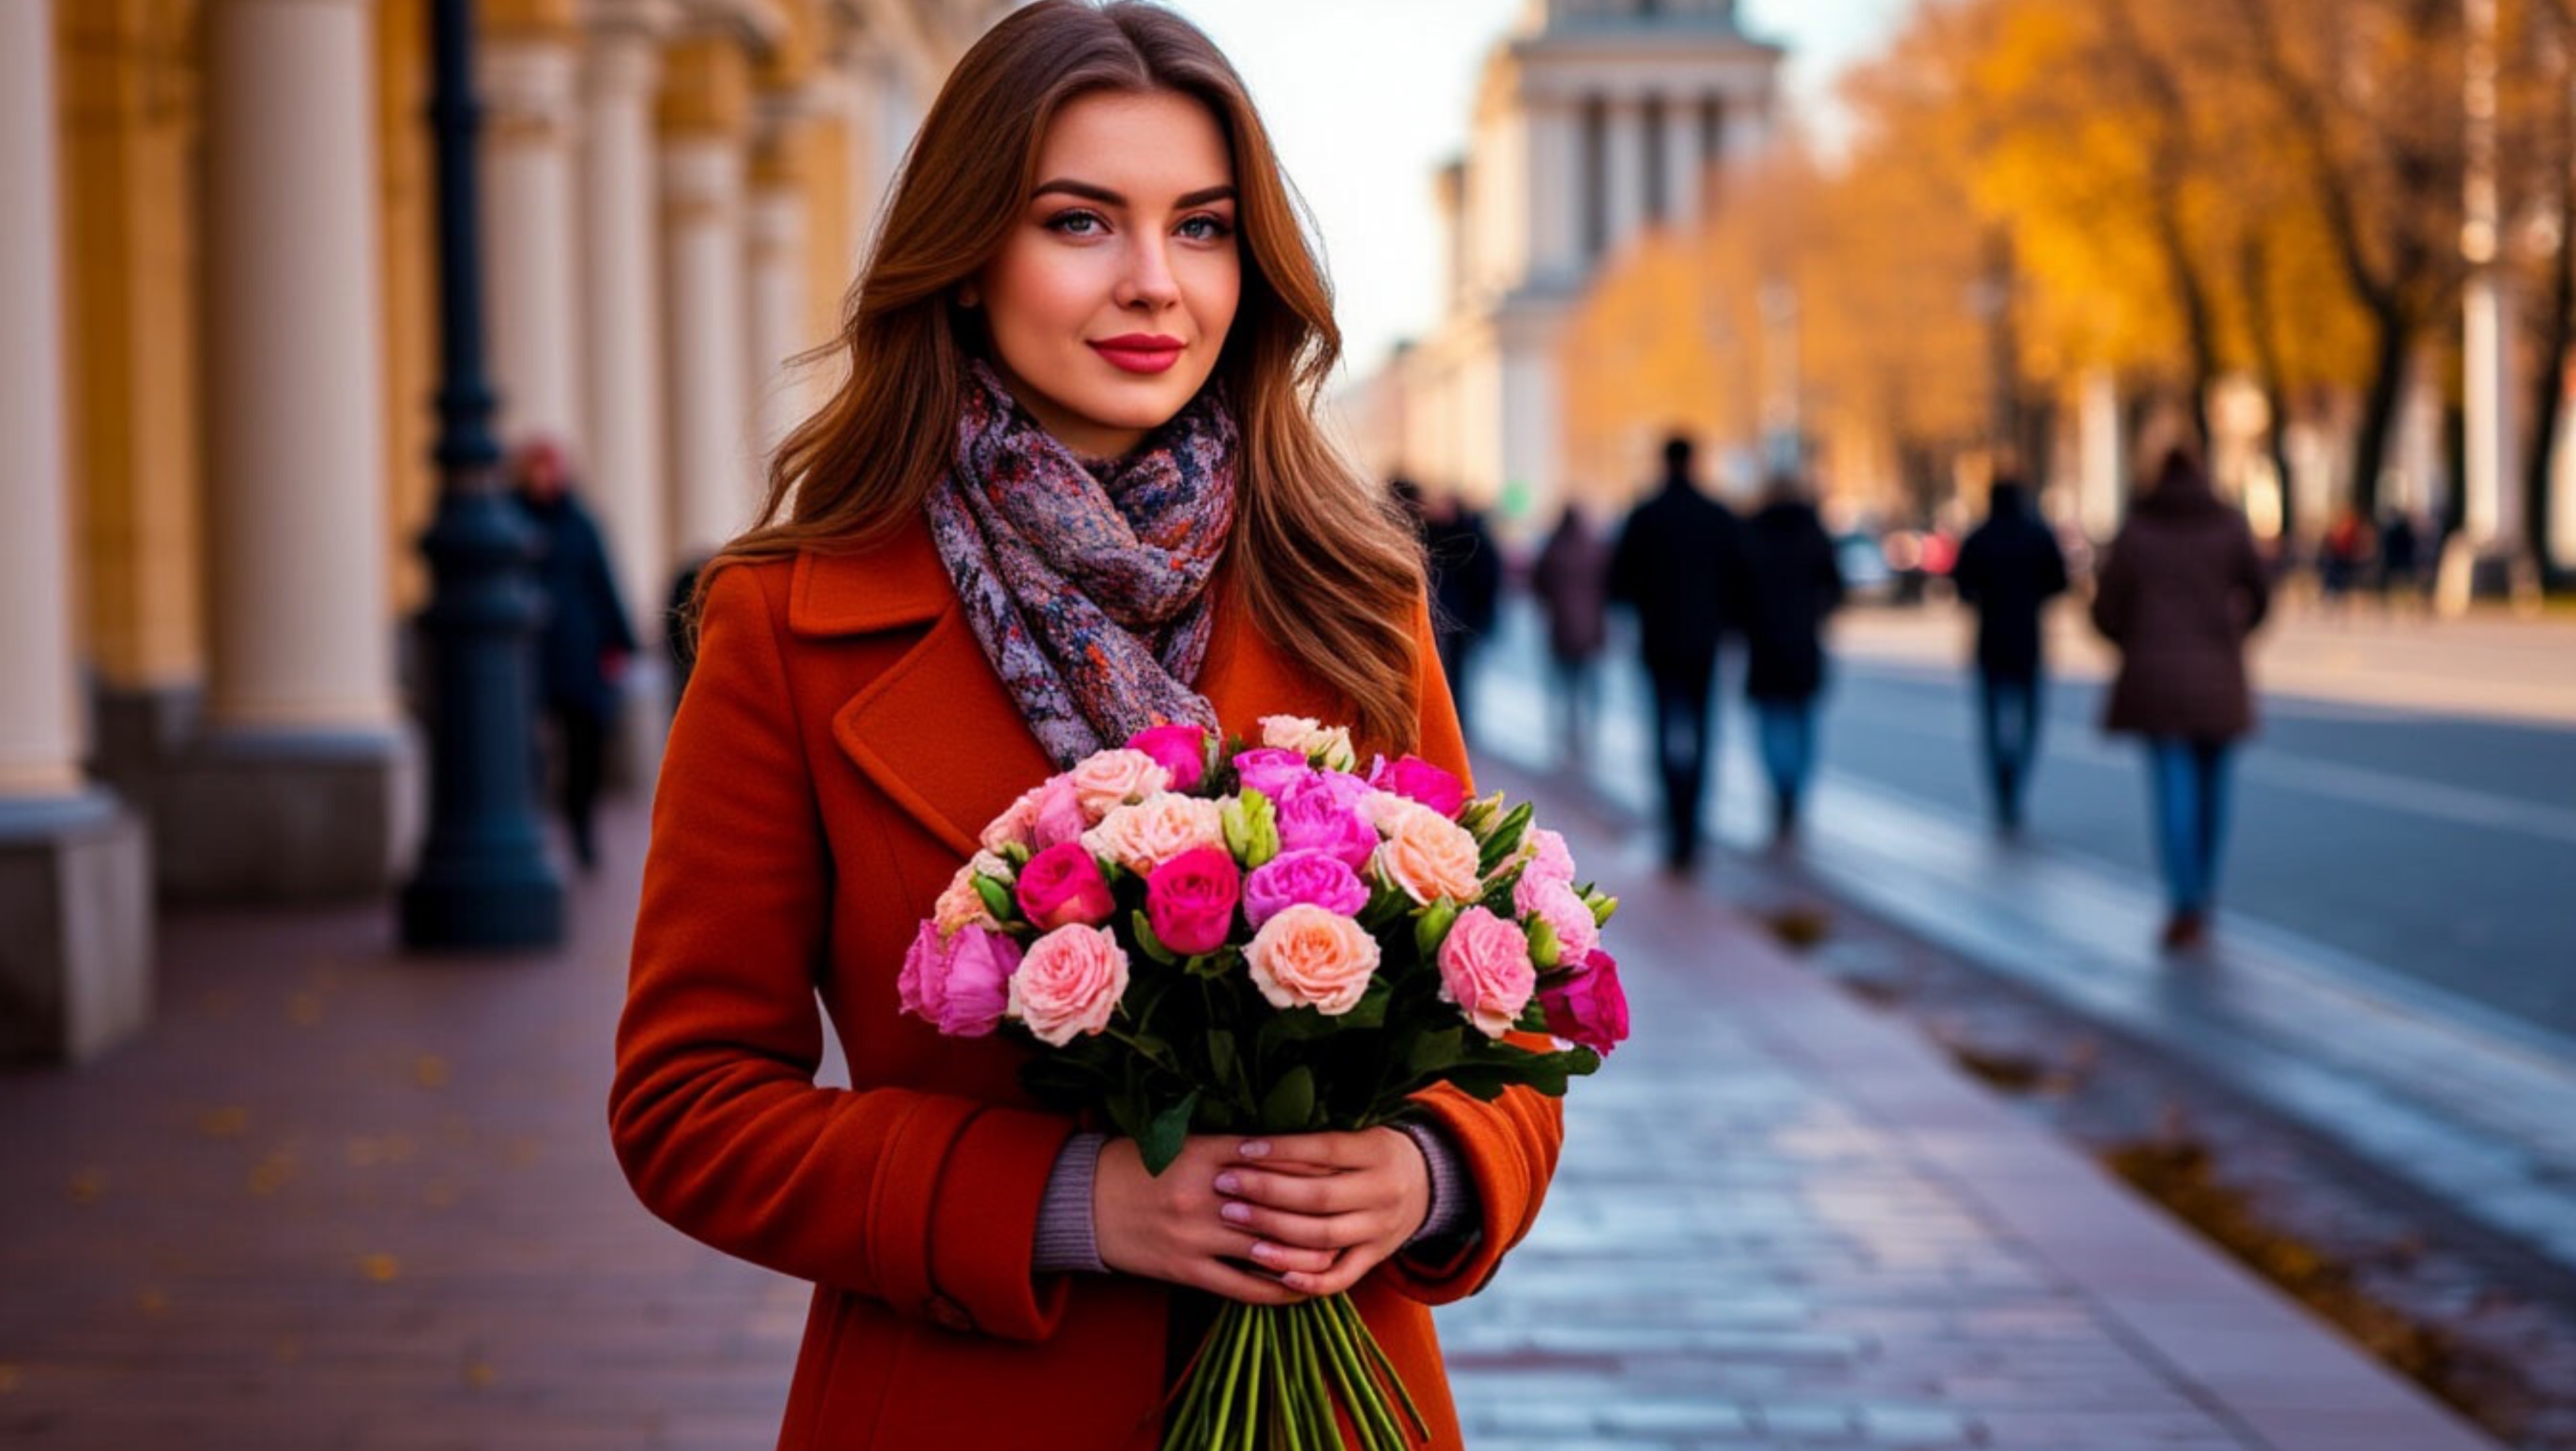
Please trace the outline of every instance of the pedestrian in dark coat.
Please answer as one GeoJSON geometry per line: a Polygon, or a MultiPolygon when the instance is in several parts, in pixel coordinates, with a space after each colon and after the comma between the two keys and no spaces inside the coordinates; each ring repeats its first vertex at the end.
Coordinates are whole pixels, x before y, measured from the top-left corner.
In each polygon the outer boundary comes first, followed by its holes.
{"type": "Polygon", "coordinates": [[[535,574],[549,610],[538,643],[538,683],[542,708],[555,727],[560,753],[560,802],[577,862],[586,870],[597,862],[592,820],[604,770],[605,744],[620,707],[619,683],[638,644],[619,595],[599,530],[578,498],[560,449],[548,441],[523,445],[512,461],[518,499],[540,538],[535,574]]]}
{"type": "Polygon", "coordinates": [[[1472,741],[1474,735],[1468,671],[1477,648],[1493,629],[1497,614],[1502,575],[1500,552],[1481,515],[1453,491],[1446,491],[1424,502],[1421,514],[1423,538],[1437,609],[1436,647],[1465,733],[1472,741]]]}
{"type": "Polygon", "coordinates": [[[2027,489],[2009,474],[1991,484],[1989,517],[1966,537],[1951,576],[1960,601],[1977,612],[1976,670],[1978,674],[1982,749],[1997,827],[2008,834],[2020,830],[2025,792],[2036,759],[2044,706],[2044,609],[2069,583],[2064,557],[2053,530],[2032,506],[2027,489]]]}
{"type": "Polygon", "coordinates": [[[1772,480],[1762,508],[1745,524],[1743,549],[1748,601],[1746,693],[1754,708],[1762,759],[1773,791],[1775,842],[1793,840],[1816,752],[1816,708],[1826,680],[1822,633],[1826,617],[1843,602],[1845,587],[1832,543],[1798,479],[1783,475],[1772,480]]]}
{"type": "Polygon", "coordinates": [[[1642,654],[1652,688],[1657,756],[1665,805],[1665,861],[1669,870],[1687,873],[1697,856],[1701,804],[1717,734],[1711,699],[1721,640],[1742,616],[1744,580],[1740,526],[1732,511],[1700,491],[1693,479],[1694,445],[1678,435],[1663,446],[1664,476],[1658,491],[1630,512],[1612,552],[1610,598],[1635,608],[1642,654]]]}
{"type": "Polygon", "coordinates": [[[2204,940],[2226,825],[2227,771],[2232,745],[2255,725],[2244,646],[2268,608],[2268,581],[2244,515],[2217,497],[2194,457],[2178,449],[2166,457],[2154,489],[2136,499],[2130,518],[2111,544],[2091,612],[2096,628],[2120,650],[2121,664],[2106,707],[2106,730],[2143,737],[2147,745],[2161,856],[2171,910],[2163,939],[2168,948],[2189,948],[2204,940]]]}
{"type": "Polygon", "coordinates": [[[1530,589],[1545,609],[1562,759],[1571,765],[1585,761],[1598,704],[1598,658],[1606,642],[1606,612],[1610,545],[1586,521],[1579,506],[1569,503],[1531,566],[1530,589]]]}

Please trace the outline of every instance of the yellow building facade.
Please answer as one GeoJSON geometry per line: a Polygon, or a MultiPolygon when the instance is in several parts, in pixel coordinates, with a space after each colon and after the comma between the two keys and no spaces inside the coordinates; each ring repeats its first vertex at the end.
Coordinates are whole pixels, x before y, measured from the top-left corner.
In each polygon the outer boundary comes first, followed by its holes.
{"type": "MultiPolygon", "coordinates": [[[[415,544],[435,501],[433,392],[439,372],[427,0],[0,0],[0,433],[14,465],[0,492],[0,983],[0,1056],[86,1056],[147,1018],[155,901],[287,901],[380,893],[403,873],[417,844],[422,784],[405,692],[407,623],[428,587],[415,544]]],[[[674,571],[752,521],[764,455],[830,382],[787,360],[831,338],[882,195],[928,99],[956,56],[1007,4],[994,0],[481,0],[475,8],[485,332],[504,445],[545,437],[569,450],[641,637],[654,641],[674,571]]]]}

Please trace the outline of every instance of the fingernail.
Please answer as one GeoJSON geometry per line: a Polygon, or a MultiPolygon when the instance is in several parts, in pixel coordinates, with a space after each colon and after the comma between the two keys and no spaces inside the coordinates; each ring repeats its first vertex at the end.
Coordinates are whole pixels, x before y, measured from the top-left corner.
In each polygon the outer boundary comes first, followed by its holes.
{"type": "Polygon", "coordinates": [[[1250,1206],[1239,1201],[1229,1201],[1220,1207],[1221,1217],[1231,1222],[1241,1222],[1248,1221],[1252,1213],[1250,1206]]]}
{"type": "Polygon", "coordinates": [[[1278,1252],[1275,1247],[1266,1242],[1254,1242],[1249,1251],[1250,1256],[1256,1260],[1266,1263],[1276,1259],[1278,1252]]]}
{"type": "Polygon", "coordinates": [[[1218,1174],[1214,1181],[1214,1187],[1218,1193],[1231,1194],[1238,1193],[1240,1189],[1240,1181],[1237,1175],[1229,1171],[1218,1174]]]}
{"type": "Polygon", "coordinates": [[[1254,1140],[1244,1142],[1238,1146],[1238,1157],[1253,1159],[1266,1157],[1271,1151],[1272,1146],[1268,1140],[1254,1140]]]}

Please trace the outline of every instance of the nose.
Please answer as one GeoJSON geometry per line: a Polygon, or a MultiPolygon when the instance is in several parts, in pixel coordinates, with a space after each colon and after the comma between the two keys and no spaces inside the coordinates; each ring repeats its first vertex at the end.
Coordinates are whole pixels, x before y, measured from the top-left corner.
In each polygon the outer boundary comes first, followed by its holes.
{"type": "Polygon", "coordinates": [[[1178,303],[1178,285],[1171,268],[1167,240],[1158,235],[1145,235],[1135,239],[1127,249],[1126,264],[1113,298],[1119,306],[1157,311],[1178,303]]]}

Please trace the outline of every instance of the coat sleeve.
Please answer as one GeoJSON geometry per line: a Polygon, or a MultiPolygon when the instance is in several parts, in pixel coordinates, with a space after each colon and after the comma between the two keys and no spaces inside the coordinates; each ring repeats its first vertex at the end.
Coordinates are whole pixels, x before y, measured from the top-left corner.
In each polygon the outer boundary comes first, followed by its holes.
{"type": "Polygon", "coordinates": [[[1032,1276],[1031,1261],[1041,1196],[1072,1119],[890,1085],[855,1091],[816,1086],[824,1032],[813,981],[827,944],[834,875],[801,733],[793,716],[778,628],[758,569],[738,566],[719,574],[706,599],[700,657],[665,749],[609,1108],[614,1148],[637,1195],[653,1212],[696,1239],[773,1270],[879,1300],[900,1314],[1016,1340],[1043,1340],[1060,1318],[1066,1281],[1032,1276]]]}
{"type": "MultiPolygon", "coordinates": [[[[1476,1226],[1466,1248],[1443,1263],[1431,1264],[1409,1255],[1393,1258],[1382,1268],[1400,1292],[1426,1304],[1447,1304],[1480,1290],[1492,1277],[1505,1253],[1519,1243],[1533,1227],[1556,1164],[1562,1137],[1561,1101],[1526,1088],[1511,1088],[1490,1103],[1443,1084],[1416,1096],[1415,1102],[1456,1151],[1476,1193],[1476,1226]]],[[[1469,781],[1471,768],[1455,711],[1433,649],[1428,610],[1417,609],[1416,683],[1421,703],[1418,754],[1469,781]]],[[[1524,1038],[1526,1045],[1544,1052],[1549,1046],[1544,1038],[1524,1038]]]]}
{"type": "Polygon", "coordinates": [[[2132,617],[2136,588],[2135,571],[2124,537],[2116,535],[2108,546],[2090,608],[2092,622],[2103,637],[2116,645],[2125,639],[2132,617]]]}

